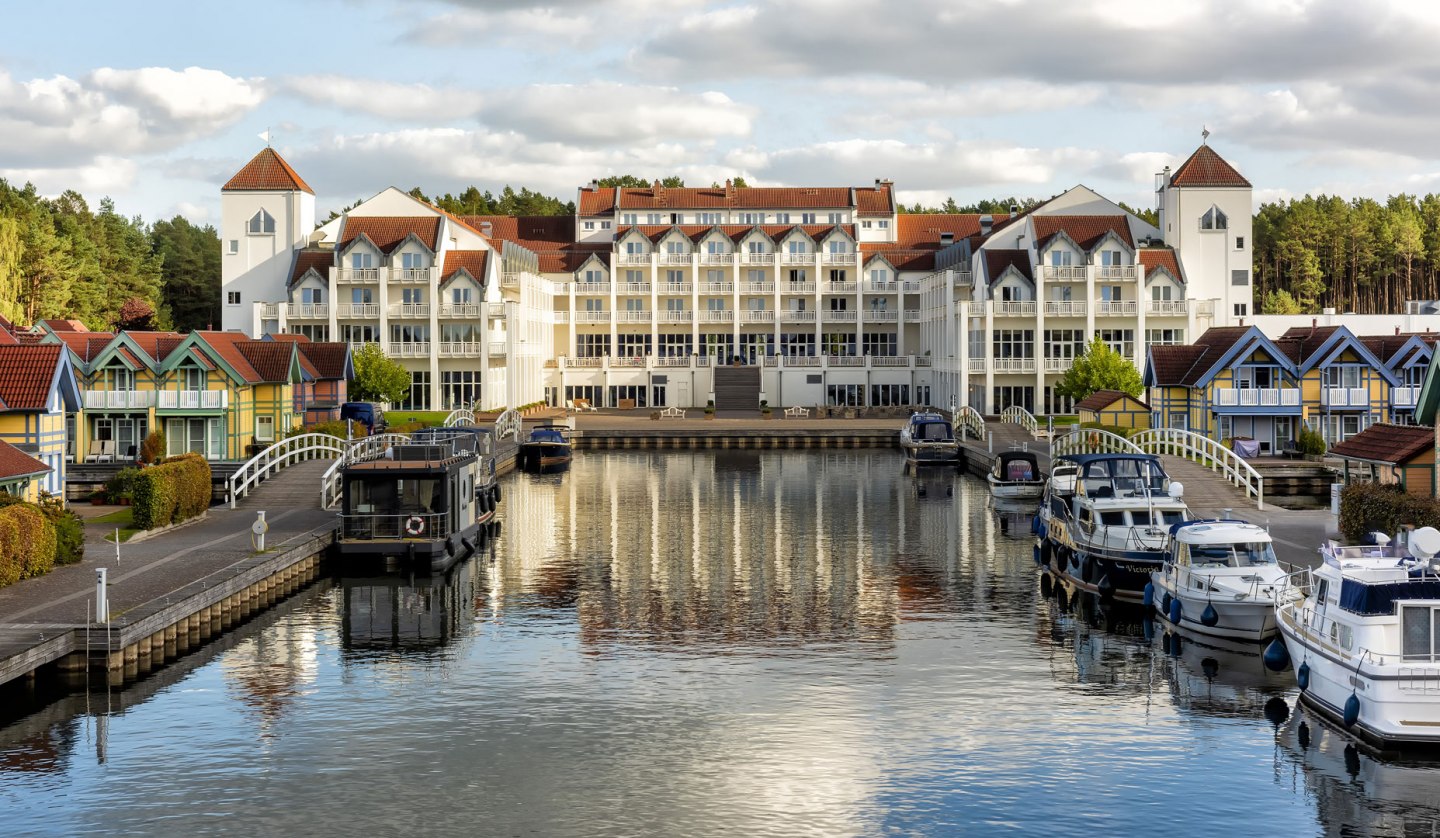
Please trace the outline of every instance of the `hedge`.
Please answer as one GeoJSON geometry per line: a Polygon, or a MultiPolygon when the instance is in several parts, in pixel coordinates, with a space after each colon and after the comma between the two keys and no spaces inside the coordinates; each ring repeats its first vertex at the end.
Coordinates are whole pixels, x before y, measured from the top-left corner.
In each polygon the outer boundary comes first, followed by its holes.
{"type": "Polygon", "coordinates": [[[1102,430],[1123,438],[1128,439],[1130,436],[1143,429],[1107,425],[1097,422],[1088,422],[1080,423],[1080,427],[1083,429],[1102,430]]]}
{"type": "Polygon", "coordinates": [[[1339,522],[1339,530],[1349,543],[1361,543],[1370,532],[1381,532],[1394,536],[1403,525],[1440,527],[1440,501],[1407,493],[1396,484],[1355,483],[1342,489],[1339,522]]]}
{"type": "Polygon", "coordinates": [[[39,507],[28,503],[18,503],[0,509],[0,585],[10,584],[20,579],[40,576],[50,571],[55,564],[56,541],[54,528],[39,507]]]}
{"type": "Polygon", "coordinates": [[[143,469],[134,481],[132,512],[133,523],[137,528],[146,530],[170,525],[198,516],[209,508],[211,496],[211,471],[208,463],[198,454],[188,453],[166,459],[159,465],[143,469]]]}
{"type": "MultiPolygon", "coordinates": [[[[41,557],[31,564],[31,572],[27,574],[23,559],[17,559],[16,566],[21,577],[39,575],[58,565],[71,564],[81,561],[84,556],[84,535],[83,524],[74,512],[64,507],[58,498],[41,491],[39,505],[28,503],[23,498],[5,493],[0,493],[0,510],[18,506],[37,512],[47,521],[50,534],[40,536],[40,545],[51,545],[51,557],[48,562],[41,557]]],[[[4,548],[5,556],[15,557],[19,555],[18,548],[13,547],[4,548]]],[[[6,577],[8,572],[0,568],[0,578],[6,577]]]]}

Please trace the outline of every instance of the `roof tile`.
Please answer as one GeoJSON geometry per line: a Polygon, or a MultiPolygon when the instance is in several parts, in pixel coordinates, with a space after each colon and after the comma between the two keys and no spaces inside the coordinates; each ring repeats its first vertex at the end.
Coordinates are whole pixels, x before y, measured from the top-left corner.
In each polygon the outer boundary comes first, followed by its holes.
{"type": "Polygon", "coordinates": [[[1035,215],[1033,219],[1035,230],[1037,251],[1042,250],[1057,235],[1063,232],[1086,252],[1093,250],[1107,234],[1112,232],[1132,251],[1135,247],[1128,221],[1125,215],[1103,216],[1063,215],[1035,215]]]}
{"type": "Polygon", "coordinates": [[[302,191],[313,195],[314,191],[273,148],[267,147],[262,150],[244,166],[222,187],[222,191],[302,191]]]}
{"type": "Polygon", "coordinates": [[[0,410],[17,410],[28,411],[43,410],[47,403],[57,367],[66,348],[62,344],[10,345],[0,346],[0,410]]]}
{"type": "Polygon", "coordinates": [[[31,456],[8,442],[0,441],[0,480],[12,479],[49,473],[52,469],[43,462],[31,456]]]}
{"type": "Polygon", "coordinates": [[[336,249],[343,250],[362,234],[369,238],[383,253],[389,254],[412,233],[433,252],[439,249],[438,238],[442,219],[438,216],[403,216],[389,217],[367,216],[351,216],[346,218],[341,238],[336,249]]]}
{"type": "Polygon", "coordinates": [[[1251,183],[1207,145],[1202,145],[1184,162],[1170,176],[1170,185],[1178,187],[1252,187],[1251,183]]]}
{"type": "Polygon", "coordinates": [[[1381,423],[1372,425],[1359,433],[1329,448],[1329,454],[1337,457],[1395,464],[1405,463],[1428,451],[1433,451],[1435,444],[1435,432],[1433,427],[1424,425],[1400,425],[1381,423]]]}

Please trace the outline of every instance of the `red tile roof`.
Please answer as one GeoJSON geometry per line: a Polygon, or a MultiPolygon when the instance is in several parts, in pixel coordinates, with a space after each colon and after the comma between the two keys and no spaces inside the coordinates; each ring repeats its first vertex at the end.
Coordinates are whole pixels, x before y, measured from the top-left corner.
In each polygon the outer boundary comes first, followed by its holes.
{"type": "Polygon", "coordinates": [[[893,197],[893,184],[888,181],[881,181],[874,187],[857,188],[854,190],[857,214],[862,217],[888,217],[895,212],[893,197]]]}
{"type": "Polygon", "coordinates": [[[46,406],[59,362],[66,347],[54,343],[46,344],[0,346],[0,410],[19,410],[28,411],[43,410],[46,406]]]}
{"type": "Polygon", "coordinates": [[[582,216],[612,215],[615,207],[617,189],[613,187],[600,187],[596,188],[584,187],[579,190],[578,214],[582,216]]]}
{"type": "Polygon", "coordinates": [[[222,191],[302,191],[313,195],[314,191],[271,147],[263,149],[243,167],[222,187],[222,191]]]}
{"type": "Polygon", "coordinates": [[[245,383],[260,383],[276,379],[266,378],[255,368],[246,352],[242,351],[241,344],[248,343],[266,343],[287,352],[294,352],[294,345],[263,341],[253,341],[246,335],[240,332],[212,331],[199,331],[191,333],[200,338],[214,353],[239,374],[245,383]]]}
{"type": "Polygon", "coordinates": [[[1237,326],[1233,327],[1211,327],[1190,345],[1159,345],[1150,347],[1150,355],[1155,386],[1191,386],[1249,331],[1250,327],[1237,326]]]}
{"type": "Polygon", "coordinates": [[[1170,185],[1178,187],[1252,187],[1251,183],[1207,145],[1202,145],[1183,163],[1170,176],[1170,185]]]}
{"type": "Polygon", "coordinates": [[[299,344],[299,352],[311,362],[319,379],[344,379],[346,375],[346,362],[349,357],[350,349],[348,344],[341,342],[307,342],[299,344]]]}
{"type": "Polygon", "coordinates": [[[485,272],[487,258],[491,252],[480,250],[454,250],[446,252],[442,276],[442,283],[453,277],[463,268],[477,281],[484,283],[486,276],[485,272]]]}
{"type": "Polygon", "coordinates": [[[52,469],[43,462],[31,456],[8,442],[0,441],[0,480],[7,480],[44,474],[49,473],[52,469]]]}
{"type": "Polygon", "coordinates": [[[293,343],[258,340],[239,341],[236,346],[262,381],[283,383],[289,381],[292,364],[296,356],[296,347],[293,343]]]}
{"type": "Polygon", "coordinates": [[[71,333],[84,332],[88,331],[88,328],[83,322],[76,319],[48,319],[41,322],[52,332],[66,332],[71,333]]]}
{"type": "Polygon", "coordinates": [[[493,240],[513,241],[533,251],[543,244],[555,244],[575,242],[575,219],[571,216],[515,216],[478,215],[462,217],[465,223],[493,240]],[[485,234],[485,227],[490,224],[490,232],[485,234]]]}
{"type": "Polygon", "coordinates": [[[539,269],[541,273],[572,273],[577,270],[593,255],[599,255],[603,261],[613,248],[608,244],[584,244],[572,243],[567,245],[548,250],[535,251],[539,261],[539,269]]]}
{"type": "Polygon", "coordinates": [[[127,336],[144,352],[155,362],[162,362],[179,344],[183,340],[183,336],[176,332],[132,331],[127,331],[122,333],[127,336]]]}
{"type": "Polygon", "coordinates": [[[633,230],[639,231],[652,241],[658,242],[674,229],[693,241],[700,241],[712,231],[718,229],[732,240],[738,242],[757,229],[776,242],[798,229],[817,242],[839,229],[853,240],[855,236],[854,224],[830,225],[788,225],[639,225],[617,227],[616,240],[633,230]]]}
{"type": "Polygon", "coordinates": [[[1010,267],[1014,267],[1025,277],[1033,280],[1028,250],[1000,249],[988,249],[984,251],[987,274],[987,281],[993,283],[1010,267]]]}
{"type": "Polygon", "coordinates": [[[114,339],[114,333],[106,332],[58,332],[54,335],[60,340],[78,357],[84,362],[89,363],[114,339]]]}
{"type": "Polygon", "coordinates": [[[1166,247],[1162,248],[1143,248],[1138,251],[1138,258],[1144,269],[1144,276],[1147,280],[1158,270],[1163,269],[1167,271],[1178,281],[1184,281],[1175,252],[1171,248],[1166,247]]]}
{"type": "Polygon", "coordinates": [[[438,249],[438,237],[441,226],[441,218],[437,216],[360,217],[348,216],[345,221],[341,239],[337,245],[337,250],[342,250],[362,234],[369,238],[381,251],[388,254],[403,242],[412,233],[424,244],[433,251],[438,249]]]}
{"type": "MultiPolygon", "coordinates": [[[[951,233],[956,241],[965,238],[978,238],[981,234],[980,219],[983,214],[903,213],[897,217],[896,244],[909,247],[940,247],[940,234],[951,233]]],[[[1008,220],[1008,214],[992,214],[993,225],[998,226],[1008,220]]]]}
{"type": "Polygon", "coordinates": [[[1132,251],[1135,247],[1126,216],[1036,215],[1032,218],[1035,229],[1037,251],[1042,250],[1056,235],[1063,232],[1086,252],[1091,251],[1111,231],[1132,251]]]}
{"type": "Polygon", "coordinates": [[[1099,390],[1074,405],[1076,410],[1100,411],[1123,399],[1131,398],[1147,410],[1151,409],[1144,401],[1123,392],[1111,390],[1099,390]]]}
{"type": "Polygon", "coordinates": [[[1428,452],[1433,453],[1435,446],[1435,431],[1433,427],[1424,425],[1400,425],[1380,423],[1371,426],[1346,440],[1335,444],[1329,450],[1329,454],[1343,458],[1393,464],[1407,463],[1428,452]]]}
{"type": "Polygon", "coordinates": [[[936,250],[931,249],[897,248],[892,245],[873,243],[862,243],[860,248],[865,257],[865,264],[869,263],[871,259],[883,257],[898,271],[934,271],[936,250]]]}
{"type": "Polygon", "coordinates": [[[328,281],[328,268],[335,264],[335,251],[328,249],[303,249],[296,252],[295,260],[290,275],[289,284],[292,285],[299,281],[309,270],[314,269],[321,278],[328,281]]]}
{"type": "Polygon", "coordinates": [[[1291,327],[1274,342],[1293,362],[1302,363],[1318,350],[1341,327],[1335,326],[1317,326],[1313,327],[1291,327]]]}
{"type": "Polygon", "coordinates": [[[17,345],[20,341],[8,329],[0,328],[0,345],[17,345]]]}
{"type": "Polygon", "coordinates": [[[653,186],[645,188],[620,188],[615,206],[617,210],[679,209],[704,209],[723,208],[746,209],[813,208],[842,209],[854,206],[851,189],[847,187],[810,188],[770,187],[670,188],[653,186]]]}

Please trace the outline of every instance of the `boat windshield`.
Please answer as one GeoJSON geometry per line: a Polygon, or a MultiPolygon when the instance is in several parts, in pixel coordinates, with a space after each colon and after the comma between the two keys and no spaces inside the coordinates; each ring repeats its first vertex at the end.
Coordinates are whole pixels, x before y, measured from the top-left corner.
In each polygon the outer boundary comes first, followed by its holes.
{"type": "Polygon", "coordinates": [[[1251,543],[1189,544],[1190,563],[1194,566],[1207,567],[1256,567],[1276,564],[1276,556],[1272,544],[1268,542],[1255,542],[1251,543]]]}
{"type": "Polygon", "coordinates": [[[1081,476],[1086,494],[1092,497],[1110,496],[1115,497],[1162,495],[1165,491],[1165,474],[1156,464],[1147,460],[1116,459],[1091,462],[1084,465],[1081,476]]]}
{"type": "Polygon", "coordinates": [[[925,423],[917,423],[913,429],[912,434],[914,439],[922,441],[948,441],[952,439],[951,429],[948,423],[942,422],[927,422],[925,423]]]}

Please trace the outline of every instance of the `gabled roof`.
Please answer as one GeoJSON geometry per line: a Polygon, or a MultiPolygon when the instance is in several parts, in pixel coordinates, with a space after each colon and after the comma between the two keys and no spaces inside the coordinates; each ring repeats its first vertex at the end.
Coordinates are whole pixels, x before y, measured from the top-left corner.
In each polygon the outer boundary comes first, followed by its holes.
{"type": "Polygon", "coordinates": [[[1013,267],[1028,279],[1033,280],[1028,250],[1020,249],[1000,249],[996,248],[983,251],[985,257],[986,279],[988,283],[993,283],[1003,275],[1007,269],[1013,267]]]}
{"type": "MultiPolygon", "coordinates": [[[[190,333],[182,345],[197,353],[197,360],[206,355],[220,362],[227,372],[243,384],[282,383],[299,380],[300,370],[295,343],[286,341],[251,340],[245,333],[228,331],[198,331],[190,333]]],[[[167,360],[167,366],[173,366],[184,355],[177,355],[167,360]]]]}
{"type": "Polygon", "coordinates": [[[291,271],[288,284],[292,286],[299,281],[312,269],[318,274],[321,279],[328,279],[328,268],[335,264],[335,251],[328,249],[307,249],[297,250],[291,271]]]}
{"type": "Polygon", "coordinates": [[[1173,249],[1168,247],[1149,247],[1140,249],[1137,253],[1138,259],[1144,270],[1144,279],[1149,280],[1153,275],[1162,270],[1166,271],[1179,282],[1185,282],[1178,259],[1173,249]]]}
{"type": "Polygon", "coordinates": [[[873,260],[882,259],[889,263],[896,271],[909,272],[927,272],[935,270],[936,250],[929,249],[898,248],[893,245],[878,243],[862,243],[858,246],[865,258],[863,263],[867,265],[873,260]]]}
{"type": "Polygon", "coordinates": [[[847,187],[830,188],[794,187],[736,187],[727,182],[727,186],[712,188],[670,188],[658,184],[642,188],[623,188],[618,190],[615,205],[616,210],[694,209],[731,208],[735,209],[848,208],[854,206],[851,189],[847,187]]]}
{"type": "Polygon", "coordinates": [[[1082,410],[1099,411],[1123,399],[1131,399],[1149,411],[1149,405],[1142,400],[1123,392],[1111,390],[1099,390],[1076,403],[1074,408],[1078,411],[1082,410]]]}
{"type": "Polygon", "coordinates": [[[1343,441],[1331,446],[1327,454],[1345,459],[1385,464],[1405,464],[1428,451],[1433,451],[1435,444],[1435,432],[1433,427],[1425,425],[1400,425],[1385,423],[1377,423],[1343,441]]]}
{"type": "Polygon", "coordinates": [[[318,378],[341,380],[353,377],[350,346],[343,342],[306,342],[298,345],[299,351],[315,369],[318,378]]]}
{"type": "Polygon", "coordinates": [[[1240,187],[1251,188],[1252,184],[1211,148],[1207,145],[1202,145],[1172,173],[1169,182],[1173,187],[1240,187]]]}
{"type": "Polygon", "coordinates": [[[613,214],[618,190],[614,187],[584,187],[579,190],[578,212],[579,216],[596,216],[613,214]]]}
{"type": "Polygon", "coordinates": [[[862,217],[887,217],[893,215],[895,211],[893,192],[893,184],[889,181],[878,181],[875,187],[859,187],[854,190],[857,216],[862,217]]]}
{"type": "Polygon", "coordinates": [[[40,321],[40,326],[51,333],[68,333],[85,332],[89,330],[82,321],[75,319],[49,319],[40,321]]]}
{"type": "MultiPolygon", "coordinates": [[[[937,248],[942,246],[940,239],[942,233],[951,233],[956,241],[969,238],[979,239],[982,234],[980,219],[986,214],[966,213],[902,213],[896,218],[896,245],[919,248],[929,247],[937,248]]],[[[1006,222],[1010,216],[1004,213],[991,213],[993,224],[998,226],[1006,222]]]]}
{"type": "Polygon", "coordinates": [[[1294,373],[1294,365],[1288,355],[1267,338],[1255,326],[1211,327],[1190,345],[1161,345],[1151,346],[1144,376],[1146,386],[1196,386],[1204,384],[1241,349],[1250,346],[1264,348],[1281,364],[1294,373]]]}
{"type": "Polygon", "coordinates": [[[313,195],[314,191],[274,149],[267,146],[246,164],[222,187],[222,191],[302,191],[313,195]]]}
{"type": "Polygon", "coordinates": [[[62,344],[48,343],[44,344],[0,346],[0,410],[36,411],[46,408],[57,373],[57,368],[64,364],[64,353],[68,350],[62,344]]]}
{"type": "Polygon", "coordinates": [[[1393,385],[1399,383],[1399,379],[1392,370],[1346,327],[1342,326],[1312,327],[1292,327],[1275,342],[1295,362],[1300,373],[1331,363],[1335,357],[1348,348],[1364,363],[1393,385]]]}
{"type": "Polygon", "coordinates": [[[52,339],[60,341],[71,351],[80,362],[88,364],[96,358],[115,337],[115,333],[105,332],[52,332],[52,339]]]}
{"type": "Polygon", "coordinates": [[[452,250],[446,252],[441,282],[443,284],[457,275],[463,270],[478,282],[483,284],[485,280],[485,269],[489,251],[475,250],[452,250]]]}
{"type": "Polygon", "coordinates": [[[1044,249],[1054,237],[1062,232],[1084,251],[1089,253],[1111,233],[1130,250],[1136,250],[1126,215],[1100,216],[1068,215],[1035,215],[1032,220],[1035,228],[1036,246],[1037,251],[1044,249]]]}
{"type": "Polygon", "coordinates": [[[51,467],[8,442],[0,441],[0,481],[12,480],[46,474],[52,471],[51,467]]]}
{"type": "Polygon", "coordinates": [[[534,251],[549,245],[572,243],[575,238],[575,218],[571,216],[524,216],[472,215],[462,217],[463,222],[493,241],[514,242],[534,251]]]}
{"type": "Polygon", "coordinates": [[[1403,362],[1406,367],[1418,363],[1428,363],[1440,334],[1432,332],[1396,333],[1391,335],[1369,336],[1360,336],[1356,338],[1389,367],[1393,369],[1403,362]]]}
{"type": "Polygon", "coordinates": [[[355,240],[363,235],[385,254],[390,253],[412,235],[433,252],[438,250],[442,217],[438,216],[425,217],[421,216],[365,217],[348,216],[345,221],[341,238],[335,249],[343,251],[355,240]]]}
{"type": "Polygon", "coordinates": [[[1309,359],[1343,327],[1337,326],[1316,326],[1312,327],[1291,327],[1276,340],[1276,344],[1294,361],[1298,364],[1304,363],[1309,359]]]}

